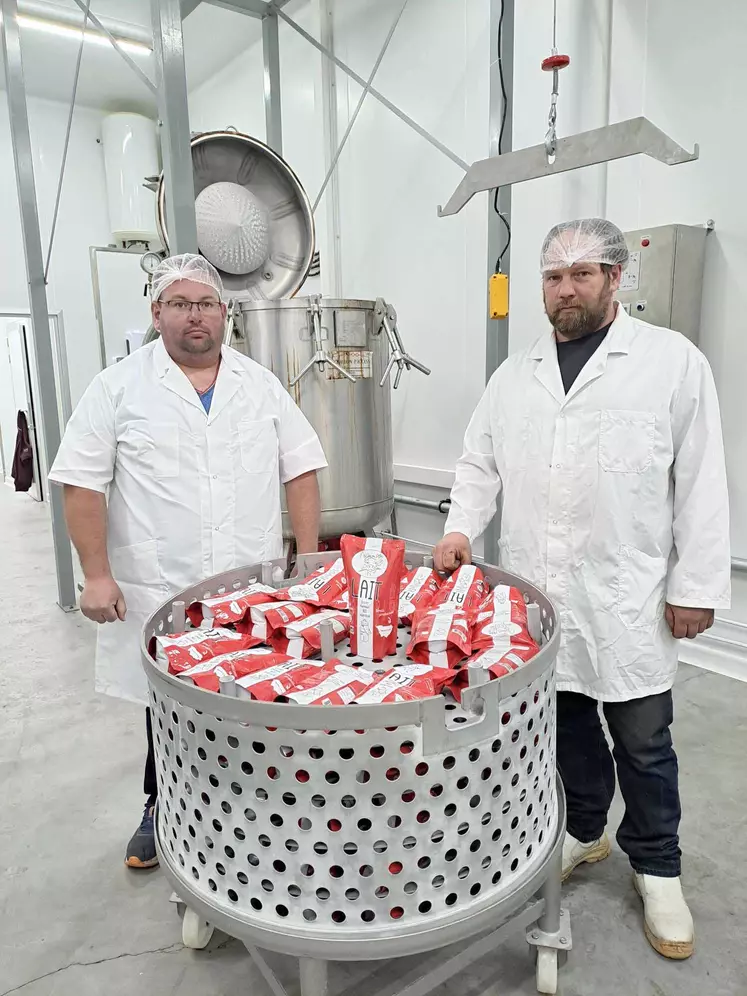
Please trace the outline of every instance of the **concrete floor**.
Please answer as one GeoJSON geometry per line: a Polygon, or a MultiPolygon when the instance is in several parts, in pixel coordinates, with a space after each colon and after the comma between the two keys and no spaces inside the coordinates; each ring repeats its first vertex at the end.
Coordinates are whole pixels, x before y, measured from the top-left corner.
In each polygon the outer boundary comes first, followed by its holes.
{"type": "MultiPolygon", "coordinates": [[[[269,991],[240,944],[216,934],[208,951],[197,953],[182,948],[179,923],[162,874],[127,872],[122,863],[124,845],[140,818],[144,738],[142,710],[127,704],[94,696],[92,686],[93,627],[77,614],[65,615],[54,606],[55,582],[46,510],[0,486],[0,630],[4,650],[0,670],[0,996],[132,996],[149,993],[159,996],[269,996],[269,991]]],[[[681,762],[684,816],[685,885],[696,921],[697,951],[691,962],[674,964],[651,951],[642,933],[640,903],[632,890],[628,863],[617,848],[605,863],[578,871],[564,896],[573,918],[574,948],[560,975],[560,994],[571,996],[747,996],[747,808],[747,684],[684,666],[677,684],[676,741],[681,762]]],[[[533,967],[522,939],[518,937],[435,992],[437,996],[524,996],[535,992],[533,967]]],[[[421,957],[388,964],[339,966],[332,974],[332,993],[373,996],[391,982],[401,986],[428,963],[421,957]]],[[[292,981],[291,959],[274,959],[281,977],[292,981]]]]}

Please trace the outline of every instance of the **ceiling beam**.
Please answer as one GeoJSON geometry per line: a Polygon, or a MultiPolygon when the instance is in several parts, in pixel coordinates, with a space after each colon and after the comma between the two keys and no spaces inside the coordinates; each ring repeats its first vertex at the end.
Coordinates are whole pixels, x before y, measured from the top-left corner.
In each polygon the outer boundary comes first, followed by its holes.
{"type": "MultiPolygon", "coordinates": [[[[209,4],[239,13],[246,14],[253,17],[263,18],[270,12],[271,8],[277,9],[284,8],[291,0],[252,0],[206,0],[209,4]]],[[[182,19],[186,18],[203,0],[181,0],[181,9],[182,19]]]]}
{"type": "Polygon", "coordinates": [[[264,17],[268,12],[270,5],[264,0],[207,0],[212,6],[216,6],[239,13],[245,14],[253,17],[260,18],[264,17]]]}

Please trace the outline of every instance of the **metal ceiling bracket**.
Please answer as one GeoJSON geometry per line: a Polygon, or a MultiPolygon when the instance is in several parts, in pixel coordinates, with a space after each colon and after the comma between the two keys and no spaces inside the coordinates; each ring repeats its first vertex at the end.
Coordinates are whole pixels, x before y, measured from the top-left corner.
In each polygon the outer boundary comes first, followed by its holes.
{"type": "Polygon", "coordinates": [[[692,154],[680,146],[645,117],[638,117],[558,140],[554,162],[549,162],[544,144],[474,162],[444,207],[438,206],[439,217],[454,215],[459,212],[476,193],[525,181],[640,154],[649,156],[666,165],[675,165],[696,160],[700,156],[697,143],[692,154]]]}
{"type": "MultiPolygon", "coordinates": [[[[276,0],[272,2],[268,0],[206,0],[209,4],[257,18],[262,18],[271,15],[286,4],[290,0],[276,0]]],[[[184,17],[199,4],[200,0],[181,0],[184,17]]]]}

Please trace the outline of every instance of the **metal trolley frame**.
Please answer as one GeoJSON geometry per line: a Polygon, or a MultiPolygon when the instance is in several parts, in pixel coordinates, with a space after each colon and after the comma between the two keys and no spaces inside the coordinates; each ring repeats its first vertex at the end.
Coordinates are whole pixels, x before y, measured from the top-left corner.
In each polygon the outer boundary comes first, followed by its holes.
{"type": "MultiPolygon", "coordinates": [[[[423,996],[523,928],[537,954],[537,990],[555,994],[559,952],[571,949],[570,919],[560,905],[562,845],[565,827],[564,797],[555,773],[554,663],[559,641],[557,615],[547,596],[529,582],[488,565],[481,565],[490,582],[516,585],[527,599],[531,632],[541,641],[541,651],[521,669],[486,683],[482,673],[472,674],[458,704],[444,698],[371,706],[301,706],[242,699],[234,683],[227,683],[224,695],[206,691],[164,672],[147,651],[154,636],[185,628],[185,608],[192,600],[284,577],[285,560],[230,571],[185,590],[154,613],[144,627],[140,651],[149,684],[159,788],[156,840],[161,864],[183,912],[183,940],[188,947],[205,948],[215,927],[243,942],[275,996],[288,996],[260,949],[298,957],[302,996],[327,996],[328,962],[381,960],[433,951],[466,941],[465,947],[429,961],[429,969],[397,996],[423,996]]],[[[303,577],[338,554],[299,557],[295,576],[303,577]]],[[[407,565],[420,566],[427,558],[408,549],[407,565]]],[[[353,656],[345,643],[333,652],[343,660],[353,656]]],[[[404,661],[404,639],[397,655],[404,661]]]]}

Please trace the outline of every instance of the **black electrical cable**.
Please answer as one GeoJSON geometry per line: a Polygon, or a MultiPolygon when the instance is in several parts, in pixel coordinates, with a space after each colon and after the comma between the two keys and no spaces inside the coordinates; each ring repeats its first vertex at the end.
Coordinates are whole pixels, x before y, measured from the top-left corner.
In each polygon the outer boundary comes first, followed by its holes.
{"type": "MultiPolygon", "coordinates": [[[[501,5],[501,11],[498,24],[497,53],[500,85],[502,97],[502,115],[498,143],[498,155],[503,153],[503,142],[508,109],[507,102],[507,95],[503,70],[502,55],[503,26],[505,7],[505,0],[501,5]]],[[[507,218],[500,210],[498,202],[500,188],[495,188],[493,205],[506,230],[506,243],[496,260],[495,272],[500,274],[502,261],[509,249],[511,242],[511,227],[507,218]]]]}

